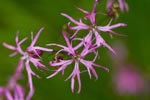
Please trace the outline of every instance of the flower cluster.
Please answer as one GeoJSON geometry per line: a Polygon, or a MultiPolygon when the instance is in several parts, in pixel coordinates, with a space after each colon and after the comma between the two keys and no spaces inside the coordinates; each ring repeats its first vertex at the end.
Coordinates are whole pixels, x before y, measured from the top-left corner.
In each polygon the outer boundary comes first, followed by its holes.
{"type": "Polygon", "coordinates": [[[81,72],[80,70],[79,63],[81,63],[85,66],[90,77],[91,79],[91,72],[95,77],[97,80],[98,76],[94,68],[95,67],[101,68],[107,71],[109,71],[109,69],[105,67],[98,65],[94,63],[96,61],[98,54],[98,53],[97,49],[103,46],[109,49],[112,53],[116,55],[116,53],[106,42],[101,35],[101,32],[105,32],[109,34],[112,38],[112,35],[123,36],[125,36],[124,35],[117,33],[113,31],[114,28],[123,27],[127,25],[123,23],[120,23],[112,25],[111,26],[112,20],[111,18],[110,22],[105,26],[103,26],[97,25],[96,20],[96,15],[97,13],[96,8],[98,1],[99,0],[95,0],[93,8],[91,12],[87,11],[83,9],[79,8],[78,9],[85,14],[84,20],[85,19],[90,21],[90,25],[83,23],[82,18],[78,21],[74,19],[70,16],[66,14],[62,13],[60,14],[63,16],[69,19],[74,25],[75,26],[71,26],[69,21],[69,25],[68,26],[71,31],[75,31],[74,32],[73,36],[67,37],[65,32],[63,31],[62,33],[66,42],[67,46],[65,46],[58,44],[47,44],[50,46],[57,46],[61,48],[56,54],[56,57],[61,51],[66,52],[68,56],[70,56],[69,60],[61,60],[58,62],[56,62],[50,61],[50,66],[59,66],[55,73],[46,78],[50,78],[56,75],[57,73],[62,72],[67,68],[67,66],[73,63],[74,63],[74,68],[72,72],[68,78],[67,79],[67,80],[71,78],[71,88],[73,93],[74,89],[75,78],[77,78],[79,87],[78,92],[79,93],[80,93],[81,87],[81,83],[80,76],[81,72]],[[82,30],[88,30],[88,32],[86,36],[82,38],[75,36],[82,30]],[[95,55],[94,59],[92,61],[90,60],[86,60],[85,57],[90,53],[94,53],[95,55]],[[73,43],[71,43],[77,40],[78,40],[82,41],[77,45],[73,47],[73,43]],[[79,49],[82,48],[82,50],[79,54],[78,48],[79,49]]]}
{"type": "MultiPolygon", "coordinates": [[[[66,69],[72,67],[69,65],[73,65],[73,69],[72,71],[66,80],[72,79],[71,80],[71,89],[74,93],[74,89],[75,79],[77,79],[79,88],[78,89],[78,93],[80,93],[81,89],[81,81],[80,74],[86,72],[87,72],[91,79],[92,75],[97,79],[98,79],[98,75],[96,72],[95,68],[98,68],[103,69],[108,72],[110,72],[108,68],[97,64],[94,62],[98,59],[99,55],[98,49],[102,47],[106,48],[116,56],[116,52],[109,45],[104,39],[101,34],[104,33],[108,33],[112,38],[112,35],[121,36],[125,36],[122,34],[120,34],[114,31],[113,30],[113,29],[126,26],[126,24],[122,23],[112,24],[113,19],[110,19],[110,20],[107,25],[103,26],[99,25],[96,20],[97,10],[97,4],[101,1],[95,0],[94,5],[92,11],[87,11],[81,8],[78,8],[81,12],[85,14],[85,16],[79,20],[79,21],[64,13],[60,14],[65,17],[70,21],[67,26],[68,26],[69,32],[63,29],[62,34],[66,43],[66,46],[61,44],[53,43],[48,44],[46,45],[50,47],[55,46],[60,48],[58,51],[52,49],[40,47],[35,45],[43,29],[42,27],[33,39],[33,34],[31,34],[32,41],[28,48],[24,50],[20,47],[27,39],[27,37],[21,40],[19,40],[18,34],[17,32],[16,41],[16,46],[13,46],[9,44],[5,43],[3,43],[4,47],[5,47],[15,52],[10,55],[10,57],[16,56],[14,55],[20,54],[21,56],[15,73],[11,77],[6,86],[2,87],[0,87],[0,96],[2,95],[8,99],[9,100],[31,100],[32,97],[34,93],[34,88],[32,80],[32,77],[35,76],[38,78],[40,78],[31,68],[30,63],[32,63],[36,68],[41,69],[47,70],[48,69],[45,65],[41,63],[42,61],[42,56],[43,52],[50,52],[55,55],[55,59],[50,61],[49,64],[51,67],[55,67],[57,69],[52,74],[47,77],[47,79],[54,77],[56,75],[61,72],[63,74],[66,69]],[[26,95],[23,88],[17,81],[21,79],[23,68],[25,68],[28,76],[29,93],[26,95]],[[78,37],[77,33],[78,34],[81,34],[82,30],[87,30],[87,34],[83,37],[78,37]],[[85,66],[85,70],[81,70],[81,68],[80,64],[84,65],[85,66]],[[88,57],[87,56],[91,54],[92,54],[94,55],[92,59],[88,57]],[[90,24],[88,24],[84,23],[84,19],[90,22],[90,24]],[[67,35],[73,32],[72,36],[67,35]],[[57,51],[57,52],[51,52],[53,51],[57,51]],[[64,54],[63,56],[60,54],[64,54]],[[9,91],[13,91],[13,93],[11,92],[9,91]]],[[[118,0],[119,3],[121,11],[127,10],[127,3],[123,0],[118,0]]],[[[112,0],[108,0],[107,9],[108,10],[112,9],[113,7],[112,5],[114,1],[112,0]]]]}

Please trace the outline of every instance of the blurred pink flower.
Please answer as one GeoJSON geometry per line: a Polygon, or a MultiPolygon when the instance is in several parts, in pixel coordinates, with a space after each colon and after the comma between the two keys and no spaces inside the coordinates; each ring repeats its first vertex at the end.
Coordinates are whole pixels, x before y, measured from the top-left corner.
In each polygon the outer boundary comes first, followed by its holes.
{"type": "Polygon", "coordinates": [[[5,87],[0,87],[0,96],[4,96],[7,100],[25,100],[24,96],[25,94],[24,90],[21,85],[16,82],[21,78],[23,69],[24,68],[23,64],[23,60],[20,60],[18,65],[16,69],[16,73],[15,71],[14,75],[12,75],[8,83],[5,87]]]}
{"type": "Polygon", "coordinates": [[[133,69],[131,65],[127,66],[129,65],[119,68],[115,75],[114,80],[116,87],[117,91],[120,93],[124,93],[135,94],[140,92],[143,91],[143,90],[145,86],[144,80],[142,76],[141,76],[139,72],[138,72],[134,69],[133,69]]]}
{"type": "MultiPolygon", "coordinates": [[[[106,4],[107,13],[110,15],[114,13],[113,10],[114,4],[116,3],[115,0],[107,0],[107,6],[106,4]]],[[[127,2],[124,0],[118,0],[118,4],[120,9],[122,12],[130,10],[129,9],[127,2]]]]}
{"type": "Polygon", "coordinates": [[[130,63],[129,63],[126,61],[128,57],[128,50],[124,43],[120,42],[122,41],[118,41],[112,45],[116,52],[117,50],[117,56],[112,56],[112,60],[115,67],[113,75],[113,81],[115,85],[115,89],[121,94],[126,94],[124,93],[131,94],[136,94],[143,91],[145,89],[146,85],[145,79],[141,73],[137,70],[136,66],[135,66],[130,63]]]}
{"type": "Polygon", "coordinates": [[[129,9],[128,4],[124,1],[126,0],[118,0],[119,4],[119,6],[122,12],[126,10],[127,12],[129,9]]]}

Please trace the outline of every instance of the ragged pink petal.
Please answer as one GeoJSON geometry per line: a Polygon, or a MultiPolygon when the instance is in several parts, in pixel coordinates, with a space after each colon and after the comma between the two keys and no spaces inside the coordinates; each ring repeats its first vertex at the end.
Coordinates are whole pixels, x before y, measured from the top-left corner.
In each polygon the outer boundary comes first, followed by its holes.
{"type": "Polygon", "coordinates": [[[42,69],[47,69],[46,66],[41,63],[40,64],[40,59],[35,58],[31,57],[30,56],[30,60],[34,65],[34,66],[38,68],[38,67],[42,69]]]}
{"type": "Polygon", "coordinates": [[[9,49],[12,50],[16,50],[16,47],[8,44],[4,42],[3,45],[4,47],[9,49]]]}
{"type": "Polygon", "coordinates": [[[12,95],[11,94],[7,89],[5,95],[7,99],[8,100],[14,100],[12,95]]]}
{"type": "Polygon", "coordinates": [[[73,40],[80,40],[81,42],[77,45],[74,47],[74,51],[75,50],[79,49],[83,44],[86,48],[88,45],[88,47],[92,45],[92,35],[93,35],[92,31],[90,31],[87,36],[86,36],[83,38],[76,38],[73,40]]]}
{"type": "Polygon", "coordinates": [[[107,32],[111,34],[113,34],[117,36],[125,36],[122,34],[120,34],[113,31],[111,30],[119,27],[123,27],[127,26],[127,24],[121,23],[116,24],[112,25],[111,26],[112,20],[112,18],[109,23],[107,24],[109,25],[103,26],[98,26],[97,28],[98,30],[103,32],[107,32]]]}
{"type": "Polygon", "coordinates": [[[71,89],[73,93],[74,91],[74,85],[75,81],[74,77],[72,77],[71,82],[71,89]]]}
{"type": "Polygon", "coordinates": [[[56,62],[56,63],[52,61],[48,64],[50,64],[50,66],[60,66],[66,63],[71,62],[73,61],[71,60],[61,60],[60,62],[56,62]]]}
{"type": "Polygon", "coordinates": [[[34,93],[34,89],[32,79],[32,75],[33,73],[31,69],[30,68],[29,62],[26,62],[26,68],[28,76],[28,84],[30,89],[28,94],[26,98],[26,100],[31,100],[32,97],[34,93]]]}
{"type": "Polygon", "coordinates": [[[35,45],[34,50],[39,50],[48,52],[52,52],[54,50],[50,49],[37,46],[36,47],[35,45]]]}
{"type": "Polygon", "coordinates": [[[67,46],[69,50],[69,51],[71,54],[75,54],[75,53],[72,47],[72,44],[67,37],[65,32],[63,30],[62,32],[63,36],[67,44],[67,46]]]}
{"type": "Polygon", "coordinates": [[[64,13],[61,13],[61,15],[67,18],[72,22],[77,25],[83,24],[79,22],[74,19],[68,15],[64,13]]]}
{"type": "Polygon", "coordinates": [[[41,28],[36,35],[32,41],[31,45],[29,46],[32,47],[33,47],[37,41],[40,35],[44,28],[41,28]]]}
{"type": "Polygon", "coordinates": [[[75,65],[73,71],[70,75],[65,81],[66,81],[71,78],[71,88],[72,92],[74,92],[74,88],[75,78],[77,78],[78,82],[78,93],[80,93],[81,89],[81,84],[80,75],[79,62],[75,62],[75,65]]]}
{"type": "Polygon", "coordinates": [[[22,44],[29,38],[26,37],[24,38],[23,39],[19,41],[20,42],[16,44],[21,45],[22,44]]]}
{"type": "Polygon", "coordinates": [[[103,46],[107,48],[115,55],[116,55],[116,53],[105,41],[97,31],[94,31],[96,39],[96,44],[98,47],[103,46]]]}
{"type": "Polygon", "coordinates": [[[98,79],[98,76],[95,71],[92,65],[93,62],[89,61],[88,61],[81,59],[80,61],[84,66],[85,64],[85,66],[87,69],[90,79],[91,79],[91,70],[96,79],[98,79]]]}
{"type": "Polygon", "coordinates": [[[89,14],[89,12],[81,8],[77,8],[79,7],[76,8],[85,14],[89,14]]]}
{"type": "MultiPolygon", "coordinates": [[[[66,61],[61,61],[60,63],[56,63],[52,65],[54,66],[59,66],[59,69],[55,70],[57,71],[55,72],[51,75],[47,77],[47,79],[53,77],[57,74],[62,71],[64,71],[65,68],[73,62],[72,60],[68,60],[66,61]]],[[[51,65],[53,64],[49,64],[51,65]]]]}
{"type": "Polygon", "coordinates": [[[69,48],[65,46],[59,44],[53,43],[51,44],[47,44],[47,46],[56,46],[64,49],[62,50],[65,51],[66,51],[71,53],[69,48]]]}
{"type": "Polygon", "coordinates": [[[81,21],[77,21],[68,15],[63,13],[61,13],[61,15],[67,18],[73,23],[78,26],[74,26],[70,27],[70,29],[75,30],[89,29],[89,26],[83,23],[81,19],[79,20],[81,21]]]}

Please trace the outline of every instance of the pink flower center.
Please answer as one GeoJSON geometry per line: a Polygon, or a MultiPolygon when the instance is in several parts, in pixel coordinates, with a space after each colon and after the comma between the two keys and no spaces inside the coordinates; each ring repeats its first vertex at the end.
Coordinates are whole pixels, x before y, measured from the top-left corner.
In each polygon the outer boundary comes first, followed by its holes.
{"type": "Polygon", "coordinates": [[[97,25],[95,24],[93,24],[90,26],[90,30],[96,30],[97,29],[97,25]]]}
{"type": "Polygon", "coordinates": [[[43,52],[44,51],[40,50],[36,49],[35,51],[27,51],[28,55],[34,58],[39,58],[37,57],[42,56],[43,52]]]}

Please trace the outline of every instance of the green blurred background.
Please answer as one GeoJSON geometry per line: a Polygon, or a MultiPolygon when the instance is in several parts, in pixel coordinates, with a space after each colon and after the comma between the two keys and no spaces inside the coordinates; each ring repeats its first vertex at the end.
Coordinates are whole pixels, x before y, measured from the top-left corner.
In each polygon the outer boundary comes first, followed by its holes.
{"type": "MultiPolygon", "coordinates": [[[[64,12],[74,17],[79,17],[83,16],[75,7],[85,8],[85,9],[89,10],[92,8],[94,0],[0,0],[0,61],[0,84],[1,86],[7,83],[9,76],[13,74],[15,67],[16,67],[19,56],[12,58],[7,57],[11,52],[2,46],[3,41],[13,44],[15,39],[16,33],[18,30],[20,33],[20,38],[23,38],[25,36],[30,36],[30,32],[33,31],[34,35],[41,27],[45,28],[43,33],[41,35],[37,44],[40,44],[41,46],[45,46],[45,44],[54,42],[59,43],[63,43],[64,41],[61,34],[61,30],[63,25],[67,23],[68,20],[60,15],[61,12],[64,12]]],[[[117,93],[114,87],[112,80],[113,70],[115,70],[112,65],[112,63],[108,53],[107,49],[102,49],[101,53],[101,62],[98,61],[96,62],[102,65],[105,65],[110,68],[111,72],[107,73],[101,70],[96,69],[99,75],[99,78],[96,82],[93,77],[92,81],[89,79],[87,73],[82,75],[81,74],[82,86],[82,90],[80,94],[72,93],[70,87],[70,81],[64,82],[66,77],[61,76],[60,74],[53,78],[48,80],[43,77],[49,75],[46,71],[42,74],[38,71],[43,78],[41,79],[33,78],[33,81],[35,89],[35,93],[32,100],[150,100],[149,92],[144,93],[136,95],[121,95],[117,93]]],[[[124,42],[127,46],[129,54],[128,62],[134,64],[140,71],[147,81],[149,81],[150,75],[150,18],[150,0],[127,0],[129,5],[130,9],[128,13],[121,14],[121,15],[118,21],[127,23],[128,25],[127,27],[118,29],[118,32],[127,34],[127,37],[114,37],[113,40],[106,36],[107,41],[111,44],[113,44],[113,41],[119,40],[124,42]]],[[[26,82],[27,82],[26,76],[26,72],[24,72],[24,76],[21,82],[27,88],[26,82]]],[[[98,9],[104,12],[105,3],[98,5],[98,9]]],[[[26,47],[30,41],[29,41],[25,43],[26,47]]]]}

